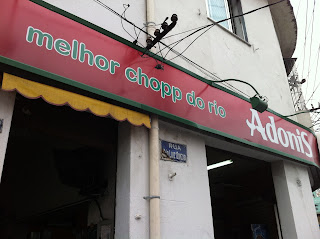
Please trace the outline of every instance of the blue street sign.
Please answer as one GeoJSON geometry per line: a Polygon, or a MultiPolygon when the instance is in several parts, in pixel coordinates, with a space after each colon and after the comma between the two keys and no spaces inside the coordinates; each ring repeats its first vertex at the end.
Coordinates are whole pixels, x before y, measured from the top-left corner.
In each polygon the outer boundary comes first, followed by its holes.
{"type": "Polygon", "coordinates": [[[184,164],[187,160],[187,149],[186,145],[179,144],[165,141],[163,140],[161,140],[161,158],[162,160],[180,162],[184,162],[184,164]]]}

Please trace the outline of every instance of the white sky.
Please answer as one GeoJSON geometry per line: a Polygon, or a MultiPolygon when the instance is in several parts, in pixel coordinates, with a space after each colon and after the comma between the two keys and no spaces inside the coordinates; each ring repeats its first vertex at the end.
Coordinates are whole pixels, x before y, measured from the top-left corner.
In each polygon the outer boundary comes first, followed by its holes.
{"type": "MultiPolygon", "coordinates": [[[[320,4],[319,0],[289,0],[293,6],[296,18],[298,27],[298,38],[297,43],[296,50],[293,56],[294,57],[298,58],[296,63],[298,70],[300,80],[304,78],[308,81],[302,85],[304,98],[306,99],[308,109],[312,109],[311,105],[312,103],[315,108],[319,106],[320,98],[320,61],[319,57],[320,43],[320,4]],[[315,2],[315,8],[313,7],[315,2]]],[[[320,120],[320,114],[313,114],[312,118],[316,121],[319,117],[320,120]]]]}

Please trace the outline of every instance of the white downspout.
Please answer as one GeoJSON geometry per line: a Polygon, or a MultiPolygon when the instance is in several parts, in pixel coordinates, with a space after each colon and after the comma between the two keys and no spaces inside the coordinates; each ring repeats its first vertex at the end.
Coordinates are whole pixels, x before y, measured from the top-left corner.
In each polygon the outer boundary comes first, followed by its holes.
{"type": "MultiPolygon", "coordinates": [[[[161,239],[160,230],[160,197],[159,163],[159,157],[160,153],[159,146],[159,130],[158,115],[151,115],[151,127],[149,135],[149,188],[150,197],[149,204],[149,227],[150,239],[161,239]]],[[[147,32],[151,35],[153,35],[155,29],[154,25],[154,0],[146,0],[147,32]]]]}
{"type": "Polygon", "coordinates": [[[149,137],[149,154],[150,159],[149,166],[150,167],[149,172],[150,173],[149,178],[150,182],[149,183],[150,187],[149,189],[151,197],[149,201],[149,221],[150,239],[161,239],[160,232],[160,197],[156,197],[160,195],[159,168],[159,129],[158,116],[152,114],[151,119],[151,127],[149,137]]]}

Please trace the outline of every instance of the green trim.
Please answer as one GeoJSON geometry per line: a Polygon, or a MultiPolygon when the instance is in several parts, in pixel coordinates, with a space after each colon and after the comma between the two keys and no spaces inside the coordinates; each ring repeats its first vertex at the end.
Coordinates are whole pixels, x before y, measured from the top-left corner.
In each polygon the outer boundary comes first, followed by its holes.
{"type": "MultiPolygon", "coordinates": [[[[111,38],[128,46],[141,52],[145,52],[145,49],[136,45],[129,41],[102,28],[72,14],[52,5],[41,0],[28,0],[30,1],[68,18],[96,31],[111,38]]],[[[217,84],[210,80],[208,80],[174,63],[169,61],[163,62],[173,67],[205,83],[225,92],[235,96],[250,103],[250,99],[243,96],[237,93],[217,84]]],[[[281,118],[302,128],[310,132],[315,136],[315,133],[309,128],[276,112],[269,108],[265,110],[281,118]]],[[[161,57],[155,54],[148,51],[146,54],[160,61],[162,61],[161,57]]]]}
{"type": "Polygon", "coordinates": [[[314,166],[320,169],[320,167],[313,162],[273,149],[262,145],[250,142],[245,140],[211,128],[203,126],[191,121],[174,115],[157,109],[119,96],[78,82],[37,68],[32,66],[27,65],[2,56],[0,56],[0,62],[38,75],[72,86],[76,87],[80,89],[112,99],[121,102],[138,108],[149,112],[157,114],[164,117],[196,128],[228,138],[251,146],[289,158],[296,160],[302,163],[314,166]]]}

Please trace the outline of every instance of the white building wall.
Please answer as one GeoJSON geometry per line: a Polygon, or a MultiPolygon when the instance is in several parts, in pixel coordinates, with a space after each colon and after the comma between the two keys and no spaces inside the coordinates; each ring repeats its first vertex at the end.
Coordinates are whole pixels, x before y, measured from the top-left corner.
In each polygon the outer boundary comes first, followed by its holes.
{"type": "MultiPolygon", "coordinates": [[[[160,175],[161,219],[161,237],[166,239],[205,238],[214,238],[208,176],[206,166],[206,157],[204,140],[199,136],[183,129],[175,127],[162,123],[160,126],[160,138],[167,141],[174,142],[187,145],[188,158],[187,163],[180,163],[160,161],[160,175]],[[171,182],[168,177],[169,173],[177,173],[171,182]]],[[[143,199],[143,197],[149,195],[148,152],[148,139],[147,130],[143,127],[136,127],[132,126],[127,123],[121,123],[119,129],[119,137],[117,171],[116,211],[115,238],[149,238],[149,202],[143,199]],[[136,215],[141,215],[141,219],[136,219],[136,215]]]]}
{"type": "Polygon", "coordinates": [[[272,163],[272,171],[278,207],[283,239],[316,239],[320,238],[320,232],[316,214],[316,211],[313,199],[309,177],[307,168],[301,165],[298,165],[294,163],[284,161],[282,162],[278,162],[272,163]]]}
{"type": "Polygon", "coordinates": [[[135,127],[126,122],[119,123],[117,173],[116,193],[115,222],[115,238],[128,239],[134,239],[149,238],[149,202],[142,198],[149,195],[149,163],[148,158],[149,154],[148,147],[148,130],[144,127],[135,127]],[[137,215],[141,219],[136,219],[137,215]]]}
{"type": "Polygon", "coordinates": [[[1,178],[6,152],[9,135],[11,124],[14,107],[16,93],[14,92],[9,92],[1,91],[0,89],[0,119],[4,119],[2,132],[0,134],[0,181],[1,183],[1,178]]]}
{"type": "Polygon", "coordinates": [[[298,122],[308,128],[311,128],[313,124],[311,118],[311,114],[309,113],[301,113],[303,114],[296,115],[297,119],[297,123],[298,122]]]}
{"type": "MultiPolygon", "coordinates": [[[[121,25],[121,18],[117,16],[104,7],[99,4],[93,0],[70,0],[66,1],[62,0],[46,0],[44,1],[66,11],[85,20],[98,26],[132,42],[134,41],[135,34],[134,27],[123,20],[121,25]]],[[[125,17],[138,26],[143,28],[146,21],[146,11],[145,0],[125,0],[121,1],[101,0],[102,3],[111,8],[120,14],[121,14],[125,11],[124,4],[129,4],[130,6],[125,13],[125,17]]],[[[140,33],[139,37],[139,41],[145,45],[146,41],[146,34],[140,33]]],[[[137,34],[139,34],[139,30],[136,30],[137,34]]]]}
{"type": "Polygon", "coordinates": [[[167,141],[185,145],[187,146],[187,163],[180,163],[160,160],[160,166],[161,214],[161,234],[162,238],[171,239],[202,238],[214,238],[213,233],[213,225],[211,209],[211,205],[207,167],[206,153],[205,148],[205,143],[203,138],[184,129],[167,124],[162,123],[160,126],[160,139],[167,141]],[[168,175],[174,173],[178,174],[171,181],[169,180],[168,175]]]}
{"type": "MultiPolygon", "coordinates": [[[[293,107],[280,47],[274,27],[271,14],[269,9],[265,8],[254,13],[244,16],[248,37],[248,44],[236,36],[223,28],[217,25],[213,27],[194,42],[184,54],[184,55],[208,70],[215,73],[222,79],[235,78],[251,83],[260,93],[269,99],[269,107],[279,113],[287,115],[293,112],[293,107]]],[[[177,25],[168,35],[179,33],[200,26],[204,26],[213,22],[207,18],[206,0],[194,1],[195,0],[181,1],[161,0],[163,1],[155,1],[156,17],[156,23],[161,23],[167,15],[170,17],[172,13],[176,13],[179,19],[177,25]]],[[[241,0],[244,13],[268,4],[268,0],[241,0]]],[[[251,97],[256,93],[247,85],[246,84],[228,82],[242,91],[251,97]]],[[[181,52],[185,49],[198,34],[195,35],[181,42],[174,49],[181,52]]],[[[180,58],[176,58],[174,62],[201,75],[201,73],[180,58]]],[[[163,41],[168,44],[178,40],[190,33],[189,31],[187,34],[174,36],[163,41]]],[[[168,60],[176,55],[172,53],[167,56],[168,60]]]]}

